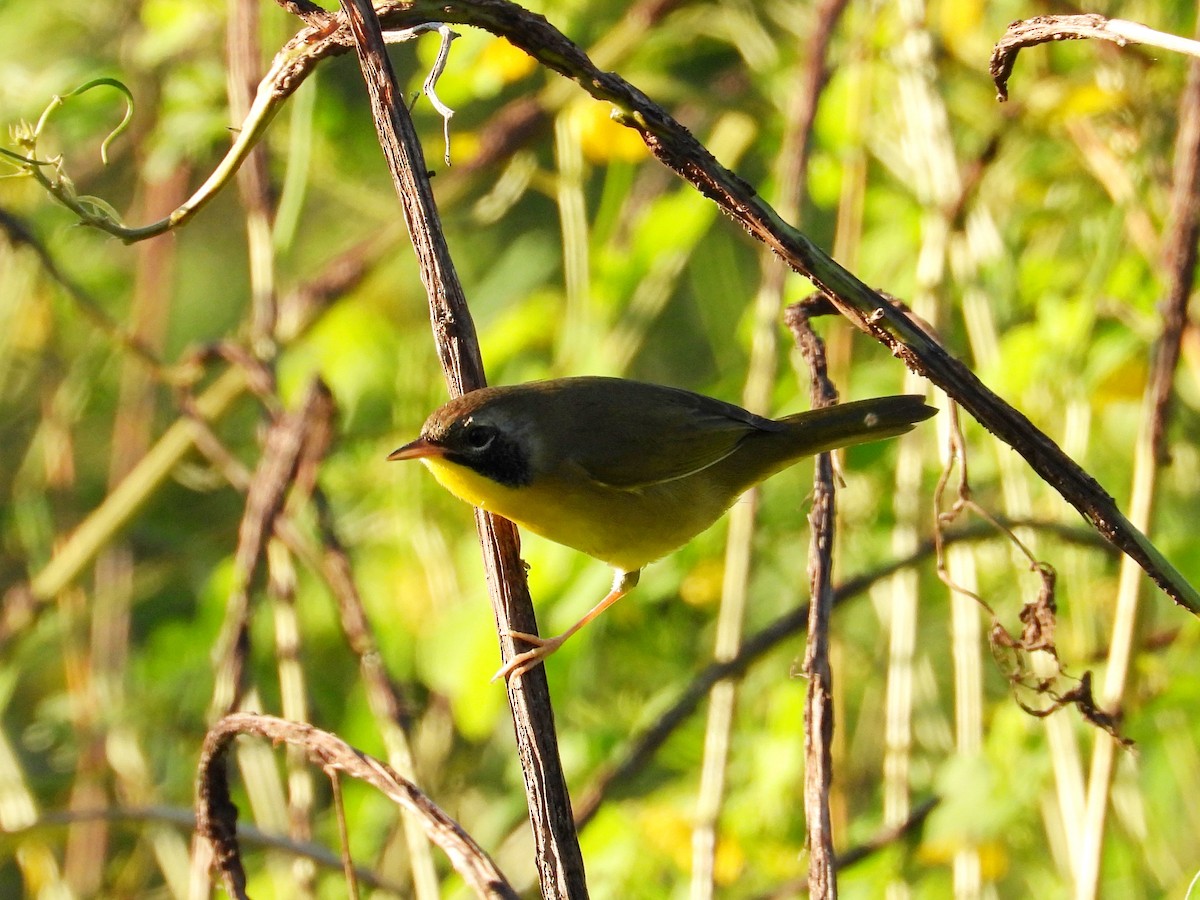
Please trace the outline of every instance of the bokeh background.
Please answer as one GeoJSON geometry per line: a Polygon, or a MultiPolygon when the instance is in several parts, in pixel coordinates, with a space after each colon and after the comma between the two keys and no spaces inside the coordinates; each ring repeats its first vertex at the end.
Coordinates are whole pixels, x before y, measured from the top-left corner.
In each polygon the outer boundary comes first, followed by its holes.
{"type": "MultiPolygon", "coordinates": [[[[326,61],[277,115],[265,141],[274,208],[269,268],[284,316],[267,346],[253,327],[246,211],[232,185],[184,229],[133,247],[79,225],[28,178],[0,179],[0,208],[29,228],[58,271],[10,232],[0,244],[0,590],[7,591],[0,661],[0,895],[18,897],[187,897],[190,808],[245,499],[207,455],[192,450],[163,477],[136,481],[132,516],[67,583],[25,602],[52,560],[183,414],[171,367],[218,342],[268,359],[286,408],[320,375],[338,403],[337,436],[318,476],[398,697],[415,779],[524,885],[533,883],[531,844],[504,689],[487,681],[500,660],[469,509],[441,491],[421,467],[384,461],[446,397],[418,275],[352,55],[326,61]],[[359,276],[296,328],[286,298],[347,265],[359,276]],[[165,366],[147,366],[104,320],[140,335],[165,366]]],[[[1068,8],[1016,2],[849,3],[834,32],[801,197],[781,196],[781,173],[818,9],[808,0],[628,3],[547,0],[532,7],[683,121],[714,153],[852,270],[918,310],[981,378],[1063,446],[1128,508],[1151,347],[1161,331],[1162,252],[1186,59],[1163,51],[1078,41],[1024,52],[1003,105],[985,71],[990,50],[1011,20],[1068,8]]],[[[766,271],[760,247],[660,164],[593,99],[486,32],[461,27],[437,93],[453,108],[450,168],[442,160],[442,122],[424,98],[412,110],[493,384],[594,372],[668,383],[742,403],[748,381],[765,381],[773,415],[805,408],[808,383],[779,315],[754,312],[766,271]]],[[[930,553],[838,606],[832,632],[836,705],[834,827],[839,850],[886,838],[840,877],[843,897],[1068,897],[1081,842],[1079,797],[1094,743],[1110,740],[1071,708],[1037,719],[1049,699],[1014,690],[987,642],[990,614],[940,582],[930,553]],[[898,837],[886,833],[935,797],[937,808],[898,837]]],[[[101,198],[133,225],[164,215],[206,177],[230,143],[226,4],[205,0],[50,4],[13,0],[0,4],[0,120],[35,121],[51,98],[97,76],[120,78],[137,100],[132,125],[101,166],[98,147],[123,114],[120,95],[102,88],[72,100],[47,125],[41,155],[61,153],[77,192],[101,198]]],[[[577,797],[673,704],[712,656],[726,555],[724,523],[645,571],[637,589],[547,663],[568,779],[577,797]]],[[[1119,728],[1138,748],[1117,753],[1099,875],[1104,897],[1182,897],[1200,866],[1198,623],[1146,583],[1119,728]]],[[[802,634],[756,660],[738,685],[710,881],[717,897],[791,896],[804,869],[802,680],[794,676],[802,634]]],[[[252,708],[309,720],[384,759],[398,750],[369,703],[328,587],[305,559],[294,559],[294,598],[253,588],[252,708]]],[[[661,898],[688,895],[707,725],[703,703],[634,774],[615,783],[581,836],[594,897],[661,898]]],[[[1105,673],[1120,562],[1012,451],[964,420],[974,497],[990,514],[1032,520],[1019,534],[1058,574],[1058,654],[1068,674],[1105,673]]],[[[907,557],[931,536],[947,415],[902,440],[853,449],[844,458],[836,565],[841,581],[907,557]]],[[[252,896],[346,896],[340,870],[311,849],[338,846],[328,782],[296,760],[249,741],[240,751],[242,820],[292,840],[281,850],[247,839],[252,896]]],[[[805,602],[809,463],[769,481],[759,496],[744,627],[750,634],[805,602]]],[[[1170,464],[1157,476],[1152,539],[1195,582],[1200,576],[1195,530],[1200,344],[1189,327],[1177,377],[1170,464]]],[[[528,535],[522,546],[543,631],[560,631],[603,595],[612,573],[598,562],[528,535]]],[[[371,896],[413,896],[411,856],[394,805],[367,788],[344,785],[353,857],[389,886],[371,896]]],[[[1039,583],[1002,533],[984,529],[949,560],[956,582],[973,587],[1010,630],[1039,583]]],[[[846,399],[925,388],[883,349],[839,321],[821,320],[834,379],[846,399]]],[[[225,450],[253,470],[270,404],[242,390],[212,426],[225,450]]],[[[1188,37],[1197,13],[1185,3],[1111,2],[1096,10],[1188,37]]],[[[392,48],[402,81],[417,92],[437,51],[436,37],[392,48]]],[[[264,65],[299,23],[264,2],[259,37],[264,65]]],[[[208,356],[192,391],[201,395],[230,363],[208,356]]],[[[446,897],[465,893],[437,852],[431,857],[446,897]]],[[[299,502],[288,516],[316,542],[312,506],[299,502]]],[[[801,300],[812,286],[791,275],[782,302],[801,300]]]]}

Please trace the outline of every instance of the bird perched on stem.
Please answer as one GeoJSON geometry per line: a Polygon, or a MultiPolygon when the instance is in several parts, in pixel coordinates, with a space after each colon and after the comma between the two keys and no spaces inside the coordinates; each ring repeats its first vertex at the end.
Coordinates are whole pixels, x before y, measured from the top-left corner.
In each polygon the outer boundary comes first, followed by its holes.
{"type": "Polygon", "coordinates": [[[417,439],[389,454],[389,460],[420,459],[451,494],[554,541],[581,551],[611,565],[617,571],[611,592],[573,626],[552,639],[516,631],[510,635],[533,646],[508,662],[496,676],[521,674],[556,651],[564,641],[635,587],[642,567],[679,547],[715,522],[744,491],[801,459],[825,451],[902,434],[936,412],[917,395],[899,395],[840,404],[772,420],[713,398],[679,389],[623,379],[589,376],[479,389],[447,402],[426,420],[417,439]]]}

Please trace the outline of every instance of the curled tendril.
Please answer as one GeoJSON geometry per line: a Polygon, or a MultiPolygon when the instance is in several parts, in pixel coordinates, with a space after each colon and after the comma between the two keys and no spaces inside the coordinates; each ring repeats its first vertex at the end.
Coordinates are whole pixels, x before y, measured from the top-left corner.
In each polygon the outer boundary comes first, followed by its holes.
{"type": "MultiPolygon", "coordinates": [[[[126,97],[127,109],[123,119],[101,144],[101,159],[106,165],[108,147],[127,127],[132,119],[134,98],[129,88],[114,78],[96,78],[50,101],[35,125],[20,123],[13,132],[14,151],[0,147],[0,161],[6,161],[20,170],[17,175],[31,176],[52,196],[75,214],[82,224],[99,229],[129,244],[162,234],[187,222],[226,184],[264,132],[282,103],[296,87],[289,79],[305,76],[313,66],[295,67],[297,49],[290,41],[276,57],[260,85],[253,104],[231,149],[205,182],[189,198],[166,217],[142,227],[125,227],[110,206],[97,198],[79,196],[65,171],[61,157],[46,160],[38,158],[37,143],[51,116],[69,99],[101,86],[114,88],[126,97]]],[[[445,161],[450,164],[450,120],[455,112],[437,97],[436,84],[446,66],[451,42],[459,36],[443,21],[420,23],[412,28],[385,31],[385,39],[390,43],[412,40],[424,33],[437,32],[441,39],[438,56],[423,86],[423,91],[444,121],[445,161]]],[[[317,46],[301,42],[301,55],[317,46]]]]}
{"type": "Polygon", "coordinates": [[[23,167],[61,166],[61,159],[46,160],[37,158],[37,143],[50,119],[56,111],[65,105],[67,100],[81,95],[97,87],[111,87],[119,91],[126,99],[125,113],[118,125],[109,133],[101,144],[100,154],[103,164],[108,165],[108,150],[112,142],[127,129],[133,117],[134,97],[127,85],[114,78],[104,77],[91,80],[65,94],[53,96],[33,126],[24,121],[13,128],[12,135],[14,141],[25,153],[19,153],[0,147],[0,156],[23,167]]]}
{"type": "MultiPolygon", "coordinates": [[[[413,40],[425,33],[435,32],[440,35],[440,45],[436,59],[421,88],[435,110],[443,117],[444,147],[444,158],[447,166],[451,166],[450,145],[450,120],[455,114],[454,110],[440,100],[436,93],[437,83],[444,71],[448,60],[451,42],[462,35],[450,28],[446,23],[435,21],[417,25],[411,28],[384,31],[384,39],[388,42],[399,42],[413,40]]],[[[413,96],[413,106],[420,94],[413,96]]]]}
{"type": "Polygon", "coordinates": [[[32,176],[54,197],[78,215],[83,223],[114,233],[119,233],[121,229],[119,218],[113,208],[98,198],[77,196],[73,183],[66,173],[61,155],[46,160],[38,157],[38,142],[53,115],[70,100],[98,87],[110,87],[121,93],[126,101],[125,114],[116,127],[106,136],[101,145],[100,156],[103,163],[108,164],[108,150],[113,141],[126,130],[132,119],[134,108],[134,96],[127,86],[115,78],[103,77],[88,81],[67,93],[52,97],[35,124],[21,123],[13,129],[12,138],[21,152],[0,148],[0,157],[19,169],[18,175],[32,176]]]}
{"type": "Polygon", "coordinates": [[[118,125],[107,135],[101,145],[100,154],[103,164],[108,165],[108,150],[112,142],[127,129],[133,117],[134,105],[134,96],[125,84],[114,78],[106,77],[91,80],[63,95],[54,95],[39,117],[35,126],[23,121],[12,128],[12,140],[27,153],[21,154],[0,146],[0,156],[23,167],[51,166],[61,169],[61,159],[37,159],[37,144],[52,115],[70,99],[81,95],[97,87],[111,87],[119,91],[126,99],[125,113],[118,125]]]}
{"type": "Polygon", "coordinates": [[[97,87],[110,87],[120,92],[126,99],[124,116],[118,124],[107,136],[101,144],[100,154],[103,164],[108,165],[108,149],[112,142],[126,130],[132,120],[135,100],[131,90],[122,82],[112,77],[102,77],[87,82],[62,96],[55,96],[42,115],[35,130],[35,137],[40,134],[43,126],[53,112],[67,100],[81,95],[97,87]]]}

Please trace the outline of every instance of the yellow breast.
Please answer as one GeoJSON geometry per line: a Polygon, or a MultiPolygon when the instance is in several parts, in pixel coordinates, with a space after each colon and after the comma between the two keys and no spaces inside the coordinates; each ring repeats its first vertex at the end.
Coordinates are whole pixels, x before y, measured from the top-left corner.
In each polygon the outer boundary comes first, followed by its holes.
{"type": "Polygon", "coordinates": [[[713,496],[702,481],[688,478],[628,491],[597,483],[580,471],[540,475],[532,484],[511,488],[439,456],[422,459],[442,486],[464,501],[501,516],[552,541],[580,550],[621,570],[632,572],[676,549],[713,523],[729,504],[726,498],[713,496]]]}

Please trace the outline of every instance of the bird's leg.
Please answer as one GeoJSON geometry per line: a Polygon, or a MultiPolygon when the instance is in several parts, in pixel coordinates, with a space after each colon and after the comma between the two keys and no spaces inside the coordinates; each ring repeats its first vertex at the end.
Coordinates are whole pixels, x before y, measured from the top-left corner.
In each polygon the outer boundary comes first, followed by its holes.
{"type": "Polygon", "coordinates": [[[639,580],[640,570],[625,572],[617,570],[611,591],[575,624],[559,635],[549,638],[518,631],[506,631],[507,636],[533,645],[533,649],[517,654],[500,668],[492,678],[493,682],[503,677],[519,676],[540,663],[562,646],[565,641],[634,588],[639,580]]]}

